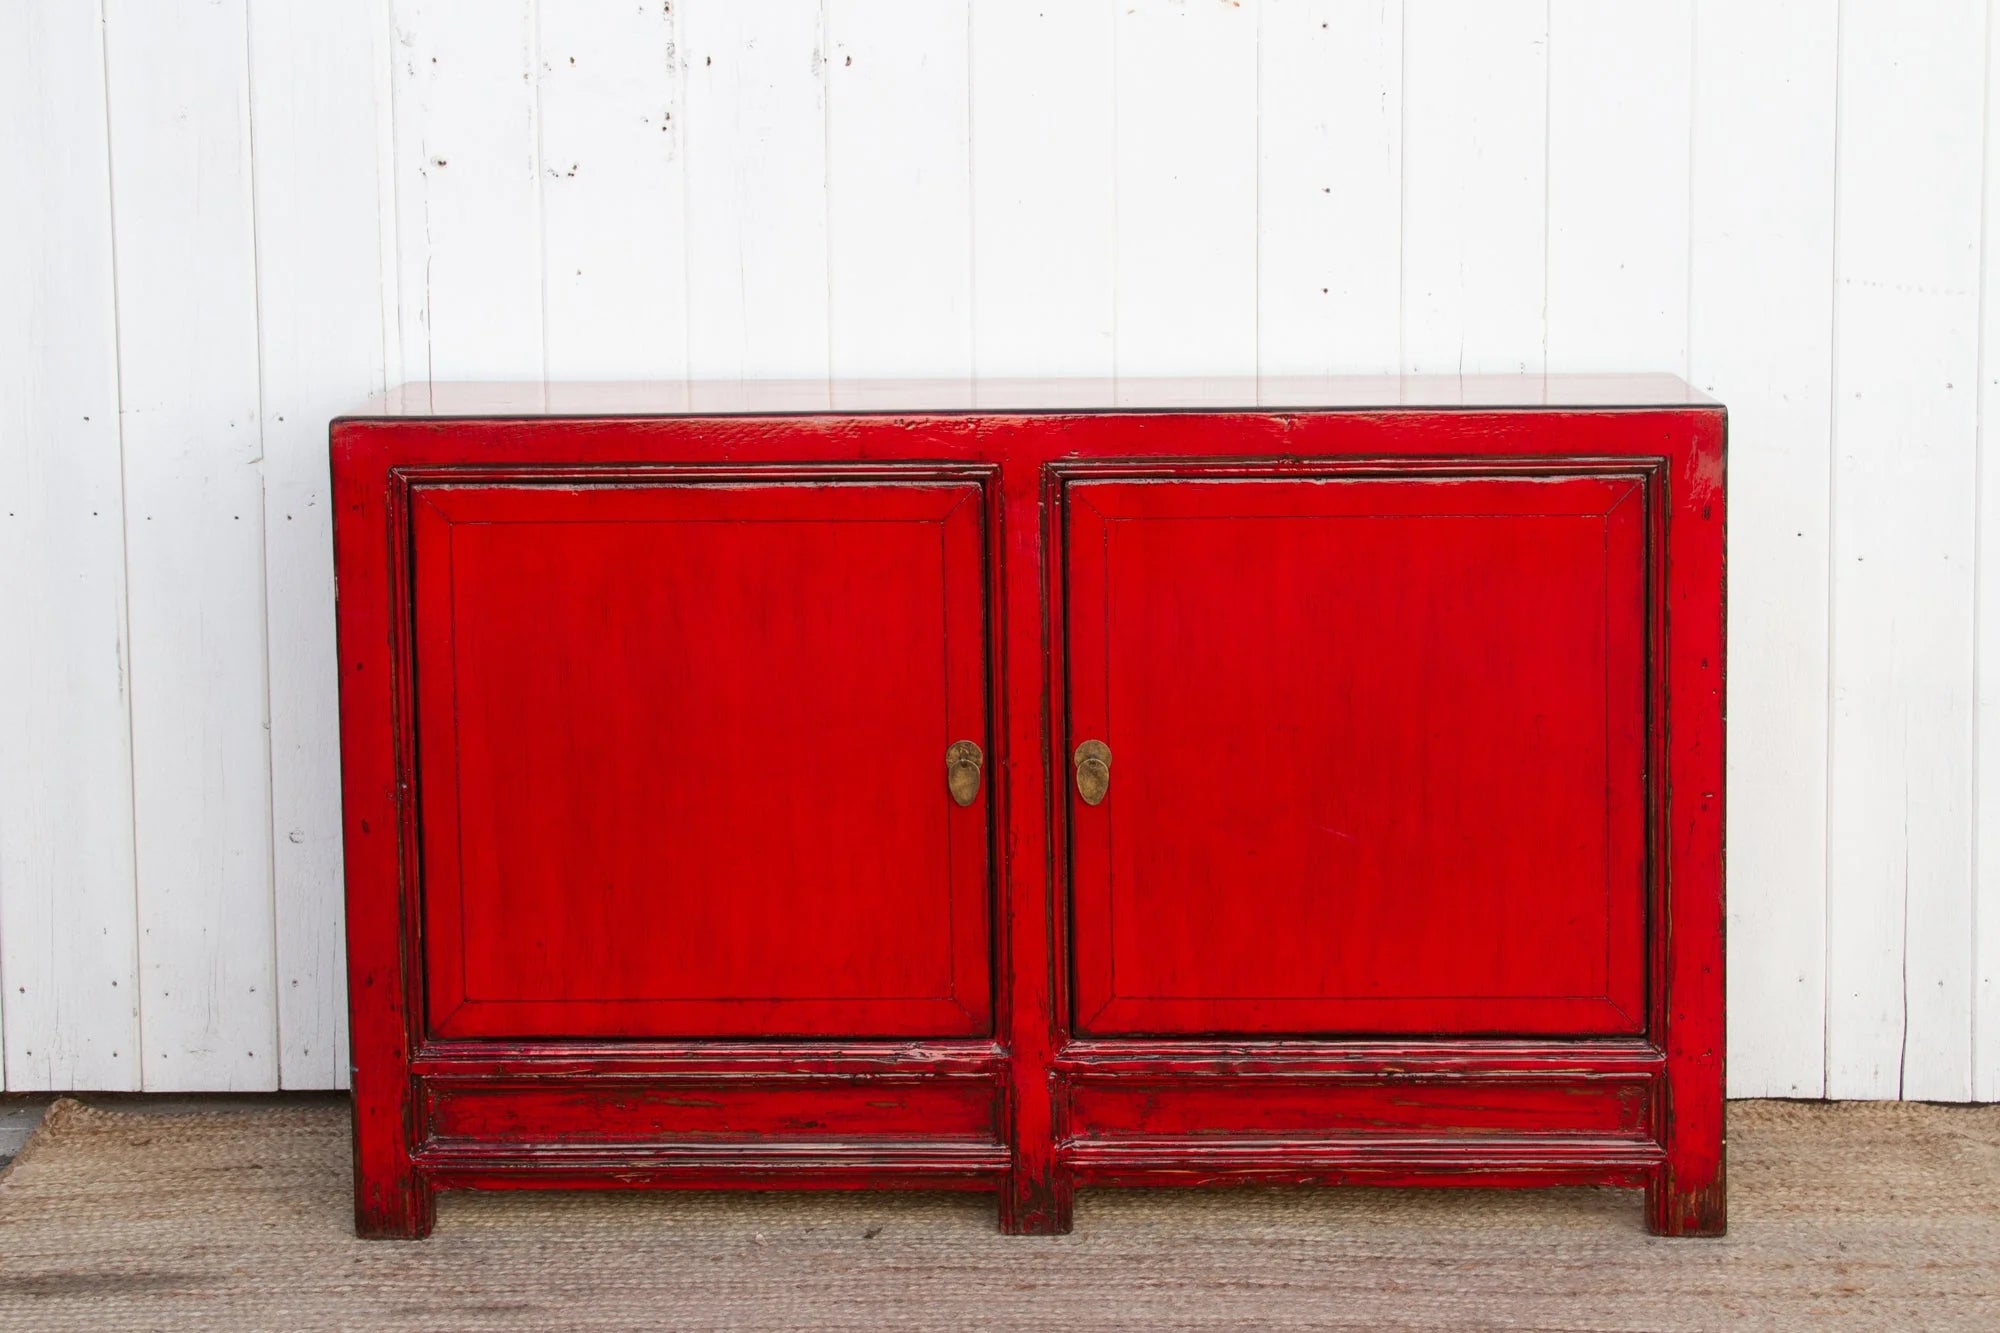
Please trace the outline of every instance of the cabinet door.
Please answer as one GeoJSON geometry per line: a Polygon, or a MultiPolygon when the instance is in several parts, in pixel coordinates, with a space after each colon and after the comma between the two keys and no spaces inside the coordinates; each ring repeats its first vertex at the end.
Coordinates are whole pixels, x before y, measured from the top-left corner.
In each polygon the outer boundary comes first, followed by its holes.
{"type": "Polygon", "coordinates": [[[1634,477],[1493,477],[1074,481],[1067,488],[1067,762],[1086,740],[1108,748],[1108,786],[1095,806],[1078,795],[1097,773],[1068,774],[1076,1025],[1085,1034],[1606,1034],[1644,1031],[1646,860],[1646,493],[1634,477]]]}
{"type": "Polygon", "coordinates": [[[982,489],[975,481],[424,486],[413,492],[416,673],[427,1007],[431,1032],[445,1036],[576,1037],[946,1036],[990,1031],[989,805],[985,775],[965,806],[948,789],[947,748],[962,740],[988,750],[982,489]]]}

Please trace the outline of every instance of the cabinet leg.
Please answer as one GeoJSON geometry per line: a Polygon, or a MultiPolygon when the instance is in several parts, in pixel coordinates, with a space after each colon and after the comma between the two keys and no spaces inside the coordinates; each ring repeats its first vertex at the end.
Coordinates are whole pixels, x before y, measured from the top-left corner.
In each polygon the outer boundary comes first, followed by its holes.
{"type": "Polygon", "coordinates": [[[1039,1177],[1018,1176],[1010,1178],[1001,1190],[999,1208],[999,1230],[1005,1235],[1063,1235],[1071,1232],[1073,1224],[1073,1184],[1067,1171],[1056,1170],[1039,1177]]]}
{"type": "Polygon", "coordinates": [[[1648,1227],[1653,1234],[1674,1237],[1719,1237],[1726,1233],[1726,1182],[1719,1164],[1705,1181],[1688,1181],[1678,1178],[1671,1163],[1658,1171],[1645,1189],[1645,1204],[1648,1227]]]}
{"type": "Polygon", "coordinates": [[[356,1182],[355,1228],[357,1236],[364,1239],[423,1239],[431,1233],[434,1223],[434,1190],[413,1172],[390,1181],[369,1183],[356,1182]]]}

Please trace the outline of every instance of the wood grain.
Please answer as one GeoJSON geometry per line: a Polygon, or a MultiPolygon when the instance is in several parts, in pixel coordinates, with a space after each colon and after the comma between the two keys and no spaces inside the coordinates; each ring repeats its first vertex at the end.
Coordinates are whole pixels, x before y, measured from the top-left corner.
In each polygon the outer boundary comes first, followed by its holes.
{"type": "MultiPolygon", "coordinates": [[[[12,531],[9,685],[17,688],[0,904],[0,1024],[11,1085],[122,1084],[109,1050],[133,1059],[133,1002],[103,999],[136,946],[142,874],[118,793],[133,782],[131,726],[120,739],[119,660],[143,693],[146,655],[122,630],[126,564],[81,516],[131,513],[178,440],[187,469],[250,495],[243,422],[261,420],[266,531],[245,541],[234,518],[190,525],[206,577],[128,549],[135,588],[158,586],[174,625],[200,625],[244,678],[211,699],[202,669],[152,680],[169,729],[228,699],[229,810],[209,786],[170,822],[209,870],[247,877],[252,700],[269,699],[269,925],[228,913],[226,974],[274,955],[283,1081],[341,1079],[332,826],[325,555],[296,507],[314,496],[307,426],[362,403],[356,368],[379,341],[389,380],[504,377],[557,404],[545,376],[806,376],[828,397],[832,275],[846,286],[843,365],[877,374],[1109,373],[1107,339],[1190,369],[1333,370],[1416,367],[1680,369],[1730,401],[1738,423],[1736,857],[1733,1085],[1740,1094],[2000,1095],[1990,800],[1974,778],[1989,743],[1991,590],[1974,502],[1976,395],[1991,183],[1990,22],[1972,0],[1927,4],[1887,20],[1776,0],[1659,5],[1330,3],[832,6],[810,2],[594,6],[383,0],[305,18],[267,0],[213,6],[21,3],[8,121],[23,174],[8,345],[28,348],[0,438],[40,526],[12,531]],[[193,375],[135,356],[126,475],[112,479],[107,347],[197,345],[193,375]],[[1911,948],[1904,949],[1898,800],[1905,778],[1914,800],[1911,948]],[[187,222],[191,158],[164,149],[184,110],[198,127],[204,223],[187,222]],[[209,34],[186,62],[151,59],[158,10],[209,34]],[[256,369],[213,338],[256,294],[256,369]],[[112,232],[148,252],[117,277],[133,328],[109,315],[112,232]],[[1936,643],[1880,630],[1919,605],[1936,643]],[[99,144],[100,103],[145,123],[99,144]],[[1836,710],[1835,805],[1827,821],[1829,709],[1836,710]],[[1958,684],[1931,682],[1925,663],[1968,660],[1958,684]],[[1838,368],[1831,322],[1836,279],[1844,303],[1838,368]],[[382,331],[369,334],[358,311],[379,299],[382,331]],[[1829,607],[1840,666],[1829,694],[1829,607]]],[[[138,770],[190,768],[139,716],[138,770]]],[[[903,408],[937,401],[934,385],[855,400],[903,408]]],[[[174,971],[226,980],[173,937],[174,971]]]]}
{"type": "Polygon", "coordinates": [[[1837,161],[1829,772],[1827,1095],[1966,1099],[1971,1088],[1974,527],[1977,468],[1977,349],[1985,6],[1941,0],[1887,16],[1851,15],[1842,20],[1837,161]]]}
{"type": "Polygon", "coordinates": [[[337,700],[331,488],[322,422],[361,396],[381,389],[386,374],[385,311],[375,84],[384,75],[372,34],[334,8],[253,7],[250,30],[252,68],[296,70],[286,79],[253,78],[251,106],[260,310],[313,312],[312,319],[270,318],[258,324],[265,516],[264,549],[266,656],[269,683],[272,846],[280,1085],[289,1088],[345,1087],[348,1067],[341,903],[337,700]]]}
{"type": "Polygon", "coordinates": [[[110,171],[101,26],[89,7],[48,0],[10,9],[12,36],[0,52],[0,141],[16,171],[16,197],[35,206],[9,209],[11,240],[0,252],[0,414],[0,699],[0,926],[0,1085],[19,1091],[78,1088],[138,1089],[140,1073],[128,671],[130,667],[110,171]]]}
{"type": "Polygon", "coordinates": [[[1730,857],[1736,891],[1730,898],[1730,1077],[1733,1096],[1817,1097],[1826,1086],[1827,946],[1826,941],[1829,481],[1832,475],[1832,300],[1836,29],[1835,6],[1705,0],[1696,11],[1689,376],[1704,390],[1727,399],[1738,446],[1731,456],[1730,713],[1730,857]],[[1747,293],[1760,313],[1745,318],[1747,293]]]}
{"type": "Polygon", "coordinates": [[[265,609],[263,455],[245,3],[168,7],[118,0],[104,7],[111,172],[124,207],[114,210],[129,613],[136,892],[145,1089],[268,1090],[278,1086],[278,1052],[265,609]]]}

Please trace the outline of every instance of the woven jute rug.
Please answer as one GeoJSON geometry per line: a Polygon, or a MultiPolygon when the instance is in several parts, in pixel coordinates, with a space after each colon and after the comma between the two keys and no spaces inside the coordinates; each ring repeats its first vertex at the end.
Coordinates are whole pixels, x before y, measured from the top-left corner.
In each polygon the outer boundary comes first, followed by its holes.
{"type": "Polygon", "coordinates": [[[1085,1193],[1072,1237],[1014,1238],[996,1235],[991,1200],[976,1196],[498,1194],[443,1196],[435,1236],[424,1242],[359,1242],[350,1235],[347,1118],[340,1106],[285,1106],[172,1116],[60,1102],[0,1185],[0,1330],[401,1328],[455,1329],[798,1328],[1448,1328],[1648,1329],[1823,1328],[2000,1329],[2000,1108],[1742,1103],[1731,1108],[1731,1235],[1720,1241],[1665,1241],[1644,1234],[1637,1193],[1605,1190],[1432,1192],[1363,1190],[1085,1193]]]}

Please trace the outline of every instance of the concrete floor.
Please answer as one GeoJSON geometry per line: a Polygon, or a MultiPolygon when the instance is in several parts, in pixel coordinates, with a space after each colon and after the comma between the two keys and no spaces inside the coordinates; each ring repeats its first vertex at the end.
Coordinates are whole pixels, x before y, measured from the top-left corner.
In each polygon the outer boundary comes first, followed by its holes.
{"type": "Polygon", "coordinates": [[[1477,1329],[1668,1330],[1765,1329],[2000,1330],[2000,1110],[1889,1104],[1733,1103],[1729,1111],[1731,1235],[1715,1241],[1649,1237],[1634,1190],[1384,1190],[1084,1191],[1073,1236],[1000,1237],[991,1198],[953,1195],[535,1192],[445,1194],[436,1234],[420,1245],[358,1240],[349,1231],[352,1156],[341,1098],[291,1096],[105,1100],[51,1111],[52,1129],[0,1187],[0,1333],[98,1333],[119,1327],[218,1333],[300,1329],[628,1330],[633,1328],[1042,1329],[1477,1329]],[[218,1114],[159,1114],[173,1103],[218,1114]]]}
{"type": "Polygon", "coordinates": [[[49,1094],[14,1094],[0,1096],[0,1168],[10,1161],[40,1122],[47,1107],[55,1099],[49,1094]]]}

